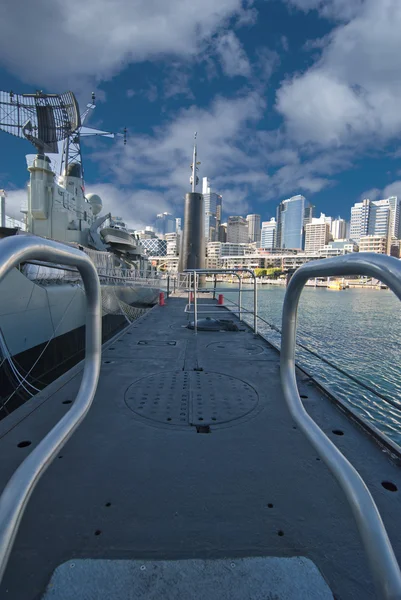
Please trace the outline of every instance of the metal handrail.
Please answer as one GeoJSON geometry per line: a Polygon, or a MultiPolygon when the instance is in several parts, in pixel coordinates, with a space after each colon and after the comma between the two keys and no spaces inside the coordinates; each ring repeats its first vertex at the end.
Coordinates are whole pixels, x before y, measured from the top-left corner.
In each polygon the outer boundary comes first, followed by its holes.
{"type": "MultiPolygon", "coordinates": [[[[253,294],[254,292],[254,312],[253,310],[254,320],[253,329],[256,335],[258,328],[258,321],[257,323],[258,315],[257,292],[257,282],[255,274],[252,269],[244,268],[236,268],[232,269],[188,269],[183,272],[192,273],[194,278],[194,287],[196,288],[197,275],[208,274],[235,274],[239,281],[239,320],[242,320],[241,310],[242,311],[241,305],[242,291],[242,279],[239,274],[244,272],[248,272],[252,276],[254,284],[253,294]]],[[[196,314],[194,324],[195,334],[197,331],[197,315],[198,313],[197,308],[196,291],[194,288],[194,310],[196,314]]]]}
{"type": "Polygon", "coordinates": [[[49,240],[32,236],[14,236],[0,240],[0,283],[8,272],[22,262],[31,259],[51,261],[76,266],[82,277],[87,299],[86,334],[86,344],[84,370],[80,387],[76,398],[70,409],[19,466],[6,485],[0,498],[0,582],[3,576],[12,547],[25,509],[29,499],[41,476],[85,417],[92,403],[97,387],[101,361],[101,304],[100,285],[95,266],[87,255],[78,249],[49,240]]]}
{"type": "Polygon", "coordinates": [[[295,355],[297,320],[297,309],[301,293],[308,279],[312,277],[351,275],[366,275],[378,278],[383,282],[401,299],[401,264],[399,260],[388,256],[370,253],[356,253],[339,257],[310,262],[300,267],[291,278],[285,296],[282,317],[282,335],[280,359],[281,380],[284,396],[292,416],[300,428],[329,468],[342,488],[350,505],[369,560],[374,579],[381,598],[390,599],[401,599],[401,573],[389,539],[378,509],[365,483],[357,471],[325,434],[306,411],[300,397],[296,379],[295,364],[295,355]]]}

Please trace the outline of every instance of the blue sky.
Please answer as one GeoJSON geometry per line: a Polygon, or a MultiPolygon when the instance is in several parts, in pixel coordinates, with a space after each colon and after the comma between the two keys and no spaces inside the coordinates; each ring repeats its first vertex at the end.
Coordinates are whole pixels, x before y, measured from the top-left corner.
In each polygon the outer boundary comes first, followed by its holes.
{"type": "MultiPolygon", "coordinates": [[[[5,0],[0,25],[0,89],[21,93],[39,89],[52,92],[74,91],[83,107],[90,100],[91,91],[96,90],[97,108],[88,124],[115,131],[128,128],[128,142],[93,139],[84,148],[86,188],[101,194],[105,209],[122,215],[131,226],[141,227],[152,222],[155,213],[166,210],[181,217],[184,193],[188,191],[193,133],[197,130],[201,177],[209,176],[214,190],[222,194],[224,215],[258,212],[265,220],[274,215],[278,201],[300,192],[316,206],[316,212],[349,218],[351,204],[363,197],[378,198],[401,192],[401,35],[401,4],[400,0],[164,0],[69,0],[38,1],[27,4],[25,0],[5,0]]],[[[10,211],[17,212],[27,179],[24,154],[32,152],[29,143],[0,133],[0,186],[8,191],[10,211]]]]}

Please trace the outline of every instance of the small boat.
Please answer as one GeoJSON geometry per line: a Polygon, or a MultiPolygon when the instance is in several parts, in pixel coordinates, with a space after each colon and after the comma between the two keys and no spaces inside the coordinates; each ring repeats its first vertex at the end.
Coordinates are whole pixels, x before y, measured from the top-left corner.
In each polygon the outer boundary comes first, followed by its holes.
{"type": "Polygon", "coordinates": [[[334,290],[342,290],[347,289],[348,286],[342,281],[340,280],[335,280],[331,281],[328,281],[327,288],[327,289],[334,290]]]}

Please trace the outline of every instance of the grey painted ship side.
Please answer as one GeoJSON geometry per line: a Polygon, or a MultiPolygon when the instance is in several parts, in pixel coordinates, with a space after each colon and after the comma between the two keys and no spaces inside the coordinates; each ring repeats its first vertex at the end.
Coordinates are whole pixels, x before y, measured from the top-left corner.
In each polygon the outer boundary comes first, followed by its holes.
{"type": "MultiPolygon", "coordinates": [[[[11,355],[16,355],[80,327],[85,324],[85,294],[81,285],[73,283],[57,283],[42,285],[32,281],[17,269],[13,269],[0,285],[0,328],[11,355]]],[[[114,305],[103,311],[104,316],[108,312],[118,311],[118,301],[135,306],[153,305],[157,299],[158,289],[152,286],[132,285],[128,286],[108,285],[102,285],[103,296],[109,296],[108,304],[114,300],[114,305]]]]}

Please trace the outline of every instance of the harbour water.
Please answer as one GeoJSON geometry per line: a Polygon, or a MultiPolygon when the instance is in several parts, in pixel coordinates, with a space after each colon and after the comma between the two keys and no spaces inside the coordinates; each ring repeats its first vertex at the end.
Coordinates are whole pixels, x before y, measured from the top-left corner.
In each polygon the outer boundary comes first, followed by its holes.
{"type": "MultiPolygon", "coordinates": [[[[401,339],[400,302],[390,290],[354,289],[336,291],[319,288],[305,288],[301,297],[298,316],[298,341],[398,404],[399,410],[380,398],[366,390],[299,347],[297,349],[297,362],[304,367],[325,386],[350,405],[365,419],[373,424],[401,446],[401,339]]],[[[281,315],[285,289],[280,286],[264,286],[259,288],[259,315],[271,324],[281,329],[281,315]]],[[[275,345],[280,346],[280,334],[259,320],[259,331],[275,345]]],[[[252,293],[246,292],[243,296],[242,306],[253,309],[252,293]]],[[[227,293],[227,298],[238,301],[238,293],[227,293]]]]}

